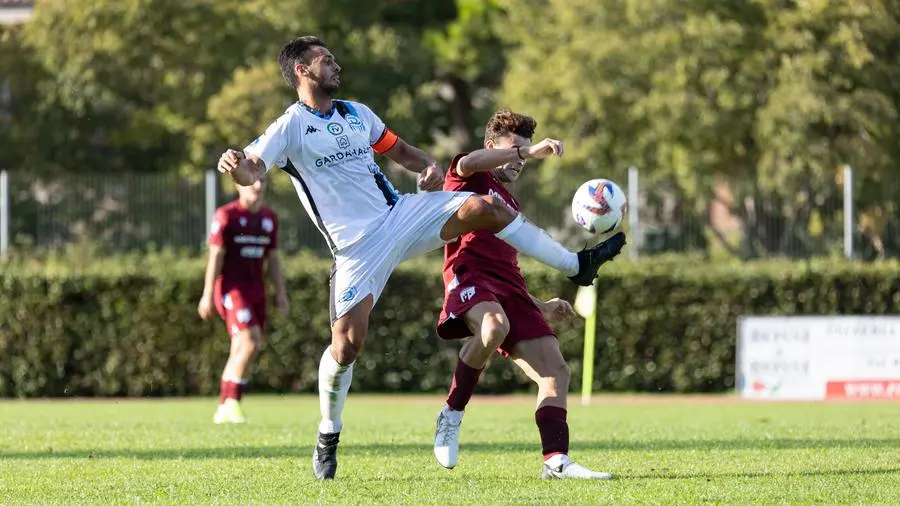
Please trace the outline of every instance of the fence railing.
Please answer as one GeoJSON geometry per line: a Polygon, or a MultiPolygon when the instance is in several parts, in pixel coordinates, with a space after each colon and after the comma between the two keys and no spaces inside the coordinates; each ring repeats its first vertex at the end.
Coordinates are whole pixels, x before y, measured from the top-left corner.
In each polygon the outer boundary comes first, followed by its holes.
{"type": "MultiPolygon", "coordinates": [[[[872,259],[900,256],[900,209],[894,195],[900,187],[895,180],[854,179],[852,170],[847,166],[835,181],[806,185],[793,192],[766,191],[749,181],[718,181],[702,188],[685,189],[680,181],[651,175],[644,177],[637,168],[630,168],[620,184],[629,194],[629,217],[624,227],[629,236],[628,256],[632,258],[663,253],[684,252],[735,258],[841,256],[872,259]]],[[[73,174],[49,178],[28,173],[0,171],[0,253],[25,247],[54,248],[81,241],[91,242],[110,252],[168,248],[193,253],[202,251],[214,208],[236,197],[231,185],[215,171],[194,178],[173,174],[73,174]]],[[[287,176],[272,176],[265,204],[275,209],[281,220],[280,247],[287,253],[307,250],[328,256],[326,244],[300,204],[287,176]]],[[[569,208],[571,196],[550,197],[540,194],[540,185],[524,183],[514,187],[527,217],[574,249],[590,241],[572,220],[569,208]]],[[[401,192],[416,191],[413,179],[401,173],[391,178],[401,192]]]]}

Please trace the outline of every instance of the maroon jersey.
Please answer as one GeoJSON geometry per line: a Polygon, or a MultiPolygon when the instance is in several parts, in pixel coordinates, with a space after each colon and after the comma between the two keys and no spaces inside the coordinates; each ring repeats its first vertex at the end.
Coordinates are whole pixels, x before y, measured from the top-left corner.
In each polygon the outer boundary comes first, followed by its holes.
{"type": "Polygon", "coordinates": [[[223,294],[238,288],[246,298],[265,298],[265,284],[263,274],[263,264],[270,250],[277,247],[278,224],[276,214],[270,208],[262,207],[255,213],[241,206],[238,200],[217,208],[209,237],[209,244],[224,248],[225,253],[222,271],[216,281],[216,292],[223,294]]]}
{"type": "MultiPolygon", "coordinates": [[[[510,288],[520,289],[527,295],[526,283],[521,274],[517,260],[517,250],[491,232],[484,229],[462,235],[455,241],[445,246],[445,260],[443,266],[443,278],[446,287],[451,285],[457,273],[476,272],[490,283],[500,283],[505,285],[497,289],[506,290],[510,288]]],[[[470,191],[478,194],[495,196],[499,198],[514,210],[519,211],[519,202],[491,172],[480,172],[464,178],[456,174],[456,164],[466,153],[462,153],[453,158],[443,186],[444,191],[470,191]]]]}

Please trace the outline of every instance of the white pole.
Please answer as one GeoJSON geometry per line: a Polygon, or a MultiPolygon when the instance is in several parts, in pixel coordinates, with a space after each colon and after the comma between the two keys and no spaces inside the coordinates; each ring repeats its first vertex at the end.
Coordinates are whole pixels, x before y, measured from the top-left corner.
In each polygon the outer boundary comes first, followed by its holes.
{"type": "Polygon", "coordinates": [[[4,170],[0,172],[0,256],[4,256],[7,252],[9,245],[9,189],[8,172],[4,170]]]}
{"type": "Polygon", "coordinates": [[[844,254],[847,259],[853,259],[853,231],[854,227],[853,206],[853,191],[852,170],[849,165],[844,165],[843,183],[844,181],[843,194],[844,242],[844,254]]]}
{"type": "Polygon", "coordinates": [[[629,253],[631,259],[638,259],[641,240],[639,216],[639,171],[634,165],[628,168],[628,180],[627,184],[628,202],[628,216],[630,229],[629,233],[631,237],[629,239],[630,244],[629,253]]]}
{"type": "Polygon", "coordinates": [[[216,209],[217,181],[216,171],[209,170],[206,172],[205,183],[205,198],[206,220],[206,225],[207,237],[210,233],[210,228],[214,218],[216,209]]]}

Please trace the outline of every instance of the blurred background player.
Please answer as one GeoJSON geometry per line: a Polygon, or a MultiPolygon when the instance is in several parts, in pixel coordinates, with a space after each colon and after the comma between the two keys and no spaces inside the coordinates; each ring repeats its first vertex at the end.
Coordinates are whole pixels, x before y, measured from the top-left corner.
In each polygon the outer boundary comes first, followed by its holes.
{"type": "Polygon", "coordinates": [[[268,180],[264,177],[249,186],[236,185],[239,199],[217,208],[211,227],[209,238],[209,258],[206,270],[204,290],[198,308],[199,316],[206,321],[216,310],[224,321],[231,339],[230,354],[222,374],[220,386],[220,401],[214,417],[214,423],[243,423],[245,419],[240,404],[243,391],[250,378],[250,367],[264,338],[266,323],[266,291],[263,271],[264,265],[275,287],[277,308],[285,315],[289,309],[289,301],[286,293],[280,258],[277,249],[278,221],[274,211],[261,205],[268,180]]]}
{"type": "MultiPolygon", "coordinates": [[[[434,452],[439,463],[446,468],[454,468],[458,461],[459,431],[465,408],[473,393],[479,377],[494,349],[513,360],[538,386],[535,420],[539,430],[544,460],[540,478],[610,479],[612,474],[592,472],[569,459],[569,431],[567,421],[567,395],[570,379],[570,372],[553,331],[546,321],[571,318],[574,314],[570,303],[556,298],[544,302],[529,294],[517,263],[517,251],[491,233],[476,231],[462,236],[446,246],[444,268],[445,300],[437,331],[442,339],[460,339],[472,336],[462,347],[446,403],[437,417],[434,452]]],[[[561,156],[564,148],[560,140],[546,139],[533,146],[531,141],[536,125],[535,119],[504,109],[493,114],[485,129],[484,149],[455,156],[445,180],[444,189],[450,191],[467,191],[498,197],[518,212],[520,204],[505,186],[518,179],[528,158],[544,158],[552,155],[561,156]]],[[[620,232],[606,242],[614,247],[614,257],[625,243],[624,234],[620,232]]]]}

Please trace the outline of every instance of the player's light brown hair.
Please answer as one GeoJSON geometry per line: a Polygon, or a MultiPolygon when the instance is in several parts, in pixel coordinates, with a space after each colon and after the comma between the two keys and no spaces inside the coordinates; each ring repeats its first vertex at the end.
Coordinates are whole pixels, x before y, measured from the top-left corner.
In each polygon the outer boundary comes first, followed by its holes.
{"type": "Polygon", "coordinates": [[[514,134],[529,139],[533,137],[536,126],[536,121],[531,117],[516,113],[507,108],[503,108],[495,112],[488,121],[486,126],[484,135],[485,141],[489,140],[494,141],[509,134],[514,134]]]}

